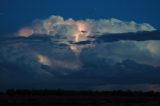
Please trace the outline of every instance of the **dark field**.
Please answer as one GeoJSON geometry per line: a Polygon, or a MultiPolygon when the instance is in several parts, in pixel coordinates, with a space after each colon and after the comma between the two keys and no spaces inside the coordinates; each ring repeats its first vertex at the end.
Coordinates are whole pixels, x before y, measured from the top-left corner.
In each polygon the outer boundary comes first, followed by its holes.
{"type": "Polygon", "coordinates": [[[150,92],[141,92],[121,91],[105,91],[101,92],[97,91],[71,91],[53,90],[9,90],[5,93],[1,93],[0,96],[0,106],[160,106],[160,93],[150,92]]]}

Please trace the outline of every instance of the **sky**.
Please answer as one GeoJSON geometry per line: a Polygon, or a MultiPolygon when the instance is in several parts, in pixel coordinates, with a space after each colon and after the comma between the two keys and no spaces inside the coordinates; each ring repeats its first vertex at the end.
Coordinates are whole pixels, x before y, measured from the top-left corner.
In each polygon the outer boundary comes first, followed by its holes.
{"type": "Polygon", "coordinates": [[[68,0],[70,1],[62,0],[13,0],[1,0],[0,3],[0,34],[3,35],[16,31],[23,26],[27,25],[32,23],[33,20],[38,19],[42,19],[48,17],[52,15],[59,15],[65,17],[63,18],[84,19],[88,18],[93,19],[100,19],[105,18],[107,19],[114,18],[126,21],[135,21],[139,23],[143,23],[146,22],[152,25],[157,29],[159,29],[160,27],[159,22],[160,24],[160,13],[159,15],[160,5],[159,7],[160,1],[158,0],[117,0],[92,0],[94,1],[88,0],[68,0]]]}
{"type": "Polygon", "coordinates": [[[28,1],[20,0],[0,0],[0,86],[0,91],[13,88],[18,89],[34,88],[41,89],[57,89],[55,88],[84,90],[88,89],[99,90],[112,90],[125,89],[149,91],[149,90],[160,91],[160,30],[159,32],[160,27],[159,0],[89,0],[83,0],[79,1],[73,0],[26,0],[28,1]]]}

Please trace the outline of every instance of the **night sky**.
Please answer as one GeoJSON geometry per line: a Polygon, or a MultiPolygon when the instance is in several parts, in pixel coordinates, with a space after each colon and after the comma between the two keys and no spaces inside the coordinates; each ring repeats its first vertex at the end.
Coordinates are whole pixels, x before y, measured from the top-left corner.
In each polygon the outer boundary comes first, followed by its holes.
{"type": "Polygon", "coordinates": [[[14,0],[0,0],[0,91],[8,89],[56,89],[58,88],[75,90],[117,90],[121,89],[126,90],[130,89],[133,90],[140,90],[147,91],[151,90],[156,91],[160,91],[160,24],[159,26],[160,20],[160,0],[80,0],[82,1],[74,0],[14,0]]]}
{"type": "Polygon", "coordinates": [[[34,19],[42,19],[47,17],[51,15],[59,15],[65,17],[63,18],[84,19],[89,18],[93,19],[110,18],[115,18],[126,21],[130,21],[133,20],[141,23],[146,22],[152,25],[156,28],[159,29],[160,27],[159,22],[160,24],[160,13],[159,15],[160,5],[159,7],[160,1],[158,0],[117,0],[86,0],[68,0],[70,1],[62,0],[26,0],[28,1],[22,0],[1,0],[0,3],[0,34],[7,34],[10,32],[14,32],[18,30],[22,26],[30,24],[34,19]]]}

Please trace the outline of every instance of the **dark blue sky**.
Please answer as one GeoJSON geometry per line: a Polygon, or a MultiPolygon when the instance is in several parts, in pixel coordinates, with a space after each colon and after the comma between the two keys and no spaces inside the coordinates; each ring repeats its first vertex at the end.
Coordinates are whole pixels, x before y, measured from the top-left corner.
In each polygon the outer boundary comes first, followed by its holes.
{"type": "Polygon", "coordinates": [[[0,3],[0,33],[1,35],[17,31],[20,27],[30,24],[34,19],[40,18],[40,19],[49,17],[51,15],[58,15],[62,16],[66,18],[82,19],[91,18],[97,19],[104,18],[117,18],[125,21],[129,21],[133,20],[140,23],[143,22],[149,23],[158,29],[160,29],[160,11],[159,13],[160,7],[160,0],[1,0],[0,3]]]}

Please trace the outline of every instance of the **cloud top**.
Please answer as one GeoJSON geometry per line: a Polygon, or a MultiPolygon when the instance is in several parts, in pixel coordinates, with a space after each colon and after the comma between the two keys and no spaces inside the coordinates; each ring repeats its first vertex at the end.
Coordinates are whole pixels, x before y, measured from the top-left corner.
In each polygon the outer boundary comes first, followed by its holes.
{"type": "Polygon", "coordinates": [[[67,19],[62,18],[64,17],[58,16],[50,16],[49,18],[42,20],[35,20],[32,26],[28,27],[25,27],[21,29],[20,30],[18,33],[20,36],[24,36],[27,37],[35,34],[48,35],[57,37],[62,39],[74,41],[76,42],[81,41],[88,40],[88,36],[100,35],[108,33],[125,33],[132,32],[147,31],[151,31],[156,30],[154,27],[149,24],[145,23],[140,24],[133,21],[129,22],[122,21],[114,18],[110,19],[102,19],[96,20],[92,19],[80,20],[75,20],[71,18],[67,19]]]}

